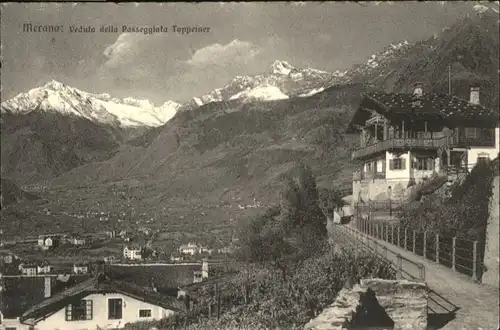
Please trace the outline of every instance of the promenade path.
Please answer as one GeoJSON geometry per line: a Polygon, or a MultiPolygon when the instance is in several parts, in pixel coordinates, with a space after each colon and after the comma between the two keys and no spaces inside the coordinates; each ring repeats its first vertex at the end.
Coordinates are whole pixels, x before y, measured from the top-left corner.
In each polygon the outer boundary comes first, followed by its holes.
{"type": "MultiPolygon", "coordinates": [[[[421,262],[425,267],[425,281],[430,289],[429,304],[429,329],[458,330],[499,330],[499,294],[498,289],[484,284],[475,283],[467,276],[453,271],[449,268],[443,266],[384,241],[364,234],[356,230],[353,225],[337,225],[338,229],[349,235],[354,239],[359,240],[370,246],[373,241],[377,242],[379,246],[385,246],[391,253],[384,253],[384,257],[395,263],[398,253],[405,258],[417,264],[421,262]]],[[[408,273],[411,277],[418,278],[419,270],[415,264],[403,261],[403,270],[408,273]]],[[[376,246],[375,242],[371,245],[376,246]]]]}

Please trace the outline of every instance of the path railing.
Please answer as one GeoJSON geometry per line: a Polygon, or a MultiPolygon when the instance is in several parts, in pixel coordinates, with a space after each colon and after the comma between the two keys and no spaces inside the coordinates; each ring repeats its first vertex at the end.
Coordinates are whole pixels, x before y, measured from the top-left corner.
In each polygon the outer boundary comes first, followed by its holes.
{"type": "Polygon", "coordinates": [[[393,224],[382,221],[371,220],[358,215],[353,218],[355,227],[362,233],[377,239],[387,242],[405,250],[432,261],[450,268],[454,271],[470,276],[475,282],[480,282],[483,270],[483,259],[482,252],[484,248],[479,241],[474,241],[452,237],[448,237],[442,236],[438,233],[425,231],[421,232],[393,224]]]}
{"type": "Polygon", "coordinates": [[[398,253],[380,244],[369,236],[348,225],[343,225],[337,224],[333,226],[333,230],[338,236],[347,238],[342,241],[356,247],[354,248],[374,255],[376,258],[391,262],[391,264],[396,273],[398,279],[417,280],[415,281],[425,282],[425,267],[423,264],[414,262],[404,257],[398,253]],[[355,238],[352,240],[348,238],[355,238]]]}

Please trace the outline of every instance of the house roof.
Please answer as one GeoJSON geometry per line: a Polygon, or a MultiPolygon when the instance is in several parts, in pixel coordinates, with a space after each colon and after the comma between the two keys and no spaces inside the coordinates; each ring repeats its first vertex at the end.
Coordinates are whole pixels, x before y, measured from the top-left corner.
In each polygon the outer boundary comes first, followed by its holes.
{"type": "Polygon", "coordinates": [[[195,249],[199,248],[198,245],[191,243],[187,244],[184,244],[180,245],[179,249],[191,248],[195,248],[195,249]]]}
{"type": "Polygon", "coordinates": [[[49,298],[42,301],[25,311],[20,318],[23,321],[29,319],[38,319],[49,315],[59,310],[73,301],[81,299],[93,293],[120,293],[131,297],[135,299],[147,302],[164,308],[181,312],[185,311],[185,304],[174,297],[163,295],[148,288],[141,287],[128,282],[111,279],[102,272],[96,276],[54,295],[49,298]]]}
{"type": "Polygon", "coordinates": [[[141,250],[141,246],[140,245],[135,243],[136,244],[130,244],[125,246],[125,248],[129,249],[130,250],[141,250]]]}
{"type": "Polygon", "coordinates": [[[361,103],[348,126],[347,133],[354,133],[356,124],[362,124],[371,116],[370,109],[391,120],[398,121],[403,119],[408,120],[425,120],[431,122],[433,121],[449,127],[454,127],[467,124],[472,127],[495,127],[499,121],[499,116],[498,112],[480,105],[472,104],[468,101],[449,94],[428,93],[418,97],[410,93],[367,92],[363,94],[361,103]]]}
{"type": "Polygon", "coordinates": [[[175,289],[182,285],[190,284],[193,280],[193,271],[201,269],[201,264],[173,264],[169,265],[123,267],[111,265],[105,265],[105,273],[115,279],[133,283],[140,286],[150,286],[153,284],[159,288],[166,288],[175,289]]]}
{"type": "Polygon", "coordinates": [[[77,267],[88,267],[89,265],[90,264],[82,263],[76,263],[72,266],[77,267]]]}
{"type": "Polygon", "coordinates": [[[37,265],[35,264],[23,264],[22,267],[24,269],[33,268],[37,268],[37,265]]]}
{"type": "MultiPolygon", "coordinates": [[[[1,280],[2,290],[0,290],[0,308],[5,318],[15,318],[20,316],[28,309],[44,300],[45,278],[43,277],[3,277],[1,280]]],[[[77,284],[89,278],[89,275],[70,275],[65,281],[54,277],[50,277],[51,281],[51,292],[53,295],[77,284]]]]}

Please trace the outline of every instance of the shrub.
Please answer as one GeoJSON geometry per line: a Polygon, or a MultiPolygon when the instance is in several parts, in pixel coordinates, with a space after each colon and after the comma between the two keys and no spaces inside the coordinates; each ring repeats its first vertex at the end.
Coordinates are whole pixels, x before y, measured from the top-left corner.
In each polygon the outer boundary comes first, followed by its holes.
{"type": "MultiPolygon", "coordinates": [[[[221,316],[219,320],[207,318],[208,314],[208,305],[212,306],[212,316],[215,311],[216,298],[214,294],[215,288],[213,284],[200,288],[193,294],[195,298],[194,311],[188,316],[187,329],[298,329],[318,314],[333,301],[346,282],[356,283],[362,278],[371,276],[390,279],[394,279],[395,275],[389,263],[374,259],[367,255],[356,256],[346,251],[339,254],[332,251],[328,251],[322,255],[302,261],[284,282],[279,270],[272,267],[267,267],[257,264],[248,264],[241,268],[240,272],[228,281],[218,284],[221,308],[221,316]]],[[[185,321],[181,315],[169,321],[164,320],[153,325],[162,330],[173,330],[182,329],[185,321]]],[[[131,329],[148,329],[150,328],[129,328],[131,329]]]]}
{"type": "Polygon", "coordinates": [[[492,193],[492,180],[497,170],[497,160],[490,162],[479,162],[461,184],[456,184],[451,187],[451,197],[432,195],[425,198],[419,203],[412,203],[405,206],[399,215],[400,221],[402,226],[419,231],[429,231],[439,233],[445,236],[455,236],[466,239],[484,241],[484,230],[486,227],[489,216],[489,204],[492,193]]]}

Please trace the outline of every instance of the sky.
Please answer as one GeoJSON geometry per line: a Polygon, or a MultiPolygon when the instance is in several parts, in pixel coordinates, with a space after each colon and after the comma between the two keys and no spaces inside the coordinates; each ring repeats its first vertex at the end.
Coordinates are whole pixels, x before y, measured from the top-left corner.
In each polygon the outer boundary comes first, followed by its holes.
{"type": "Polygon", "coordinates": [[[144,3],[140,4],[128,3],[16,3],[2,4],[1,37],[2,66],[1,71],[2,101],[54,79],[79,89],[94,93],[108,93],[114,97],[131,97],[150,100],[158,105],[168,100],[183,102],[194,96],[200,96],[226,84],[237,75],[252,75],[263,73],[277,59],[286,61],[298,68],[310,67],[327,71],[345,70],[356,64],[365,62],[372,54],[393,43],[405,40],[413,42],[428,38],[471,11],[475,2],[345,2],[317,3],[313,2],[277,3],[144,3]],[[63,25],[63,32],[23,32],[23,23],[37,25],[63,25]],[[168,32],[149,34],[122,31],[122,26],[163,26],[168,32]],[[207,27],[210,31],[183,34],[173,31],[172,25],[187,27],[207,27]],[[70,26],[95,27],[95,33],[70,33],[70,26]],[[118,32],[100,32],[101,26],[117,26],[118,32]]]}

